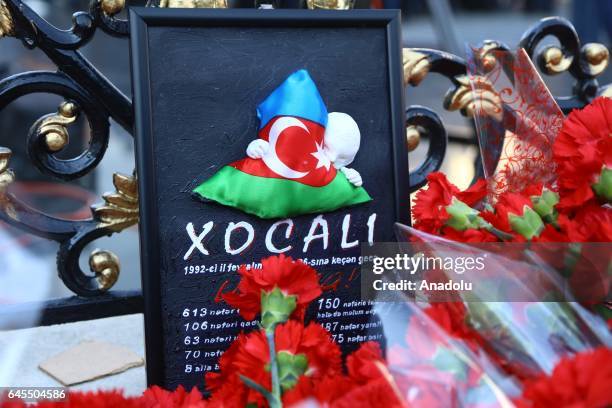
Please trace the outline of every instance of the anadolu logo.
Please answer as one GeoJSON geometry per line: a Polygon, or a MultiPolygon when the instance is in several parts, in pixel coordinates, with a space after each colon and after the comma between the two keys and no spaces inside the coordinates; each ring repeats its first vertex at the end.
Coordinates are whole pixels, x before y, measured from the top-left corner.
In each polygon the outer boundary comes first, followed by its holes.
{"type": "Polygon", "coordinates": [[[251,142],[246,149],[246,158],[222,167],[217,173],[193,190],[195,198],[233,207],[265,219],[287,217],[304,214],[328,212],[341,208],[367,202],[373,200],[362,186],[362,178],[357,170],[347,167],[353,162],[360,146],[360,132],[357,124],[349,114],[338,112],[328,112],[315,84],[306,70],[301,70],[292,74],[258,106],[257,111],[260,121],[259,138],[251,142]]]}

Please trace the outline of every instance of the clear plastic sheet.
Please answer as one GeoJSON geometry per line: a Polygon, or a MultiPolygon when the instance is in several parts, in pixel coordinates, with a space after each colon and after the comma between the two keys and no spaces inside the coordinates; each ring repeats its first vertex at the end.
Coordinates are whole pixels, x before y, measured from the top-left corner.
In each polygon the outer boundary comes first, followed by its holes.
{"type": "Polygon", "coordinates": [[[41,312],[34,306],[48,297],[54,275],[52,271],[53,265],[48,263],[44,257],[36,256],[35,252],[37,245],[46,245],[46,243],[21,233],[17,233],[12,228],[0,223],[0,305],[12,308],[16,313],[0,313],[0,386],[19,385],[20,363],[28,351],[30,331],[26,330],[19,330],[9,337],[2,336],[4,331],[22,327],[36,326],[41,312]],[[24,268],[24,262],[27,262],[27,268],[24,268]]]}
{"type": "MultiPolygon", "coordinates": [[[[446,240],[403,225],[397,225],[398,239],[410,242],[417,238],[416,246],[420,252],[425,247],[429,256],[443,257],[464,255],[473,256],[477,253],[488,258],[487,265],[492,267],[491,273],[475,277],[466,272],[461,279],[473,279],[473,290],[455,292],[453,298],[431,297],[435,301],[455,301],[465,305],[468,326],[477,331],[482,339],[482,348],[509,372],[521,378],[529,378],[542,373],[550,373],[561,357],[602,346],[612,347],[612,338],[605,322],[577,302],[559,274],[539,253],[536,246],[523,251],[524,259],[517,260],[511,250],[505,252],[487,252],[482,248],[446,240]],[[506,293],[496,302],[491,293],[500,282],[506,293]],[[518,297],[519,301],[512,301],[512,296],[518,297]],[[490,278],[491,284],[485,281],[490,278]]],[[[448,269],[436,269],[445,278],[456,277],[456,272],[448,269]]],[[[428,292],[418,294],[417,298],[422,302],[430,300],[428,292]]],[[[424,270],[421,274],[426,275],[432,271],[424,270]]],[[[411,254],[418,252],[413,247],[411,254]]]]}
{"type": "Polygon", "coordinates": [[[554,183],[554,163],[552,157],[552,145],[565,117],[524,50],[508,51],[469,47],[467,51],[468,75],[474,99],[470,108],[473,112],[484,170],[492,199],[504,191],[519,191],[529,184],[541,183],[546,184],[554,183]]]}
{"type": "Polygon", "coordinates": [[[429,306],[425,304],[418,304],[400,297],[397,303],[381,303],[377,307],[387,340],[387,360],[388,368],[398,389],[408,406],[427,406],[470,407],[474,406],[507,407],[512,406],[511,400],[520,394],[520,389],[516,381],[502,372],[495,362],[472,341],[452,337],[427,314],[429,306]]]}

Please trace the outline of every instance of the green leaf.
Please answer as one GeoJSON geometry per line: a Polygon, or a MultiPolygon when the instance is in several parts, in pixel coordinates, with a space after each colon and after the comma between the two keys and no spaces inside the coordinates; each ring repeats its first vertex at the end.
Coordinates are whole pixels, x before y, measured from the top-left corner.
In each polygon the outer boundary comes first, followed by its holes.
{"type": "Polygon", "coordinates": [[[288,321],[291,314],[295,309],[297,304],[297,297],[294,295],[285,295],[277,286],[270,292],[262,292],[261,299],[262,312],[261,317],[261,325],[267,330],[269,330],[278,324],[288,321]]]}
{"type": "Polygon", "coordinates": [[[479,215],[479,212],[453,196],[451,204],[445,207],[446,210],[449,215],[449,218],[445,224],[459,231],[463,231],[470,228],[479,229],[484,221],[479,215]]]}
{"type": "Polygon", "coordinates": [[[544,228],[544,223],[538,214],[531,208],[525,205],[523,211],[523,216],[519,216],[514,214],[509,214],[508,217],[511,226],[514,231],[520,234],[527,239],[530,240],[534,237],[538,237],[544,228]]]}
{"type": "Polygon", "coordinates": [[[612,203],[612,168],[604,167],[599,177],[599,179],[596,183],[592,185],[593,190],[599,198],[603,200],[608,203],[612,203]]]}
{"type": "Polygon", "coordinates": [[[304,375],[308,367],[308,361],[305,354],[299,354],[295,355],[285,351],[281,351],[277,353],[277,358],[280,384],[283,391],[287,391],[293,388],[297,383],[300,376],[304,375]]]}
{"type": "Polygon", "coordinates": [[[559,202],[559,194],[555,192],[551,191],[547,189],[543,189],[541,196],[531,196],[530,198],[533,205],[533,208],[540,217],[547,222],[551,223],[555,223],[558,217],[558,213],[555,207],[559,202]]]}

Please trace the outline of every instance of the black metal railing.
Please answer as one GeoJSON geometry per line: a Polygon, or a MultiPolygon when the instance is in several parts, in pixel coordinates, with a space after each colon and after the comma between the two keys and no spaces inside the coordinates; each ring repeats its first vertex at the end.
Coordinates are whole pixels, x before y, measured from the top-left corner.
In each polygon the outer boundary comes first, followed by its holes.
{"type": "MultiPolygon", "coordinates": [[[[65,99],[56,112],[43,116],[33,124],[27,136],[27,149],[31,163],[43,173],[61,180],[76,180],[88,174],[103,160],[109,140],[110,118],[131,134],[133,125],[132,102],[100,72],[79,50],[92,39],[98,28],[114,37],[125,38],[129,35],[128,22],[116,16],[124,9],[124,0],[91,0],[89,11],[74,13],[72,27],[68,30],[61,30],[49,24],[21,0],[0,0],[0,37],[8,36],[20,39],[25,47],[40,49],[58,67],[56,71],[25,72],[0,80],[0,110],[21,96],[39,92],[59,95],[65,99]],[[69,144],[69,128],[79,114],[86,118],[90,129],[90,143],[76,158],[62,159],[57,155],[69,144]]],[[[85,246],[101,237],[115,234],[138,222],[138,194],[135,175],[114,175],[116,192],[104,195],[102,204],[92,207],[91,218],[83,220],[68,220],[54,217],[26,204],[11,191],[11,183],[20,176],[10,170],[11,151],[0,147],[0,219],[24,232],[58,242],[57,267],[60,280],[77,296],[36,304],[0,306],[0,316],[26,314],[35,309],[42,309],[41,325],[99,318],[142,311],[142,297],[139,291],[120,292],[111,290],[119,275],[119,261],[111,251],[95,251],[89,254],[90,272],[84,272],[78,264],[85,246]]],[[[575,80],[572,94],[556,98],[564,112],[583,106],[599,94],[612,95],[612,85],[601,87],[595,78],[607,68],[609,57],[608,49],[600,44],[581,44],[572,25],[565,19],[553,17],[541,21],[525,33],[520,43],[545,74],[551,75],[567,71],[575,80]],[[535,56],[538,45],[545,36],[554,36],[560,44],[545,47],[535,56]]],[[[405,49],[404,54],[405,83],[416,87],[428,73],[438,73],[449,79],[452,86],[445,99],[445,109],[469,115],[470,91],[466,79],[466,61],[460,57],[432,49],[405,49]]],[[[411,192],[424,185],[426,175],[440,168],[446,152],[447,136],[444,126],[436,113],[423,106],[410,106],[406,112],[408,146],[412,151],[422,137],[430,139],[429,148],[424,164],[410,174],[411,192]]],[[[226,2],[202,0],[164,1],[153,5],[225,6],[226,2]]],[[[488,41],[480,48],[485,53],[507,48],[504,44],[488,41]]]]}

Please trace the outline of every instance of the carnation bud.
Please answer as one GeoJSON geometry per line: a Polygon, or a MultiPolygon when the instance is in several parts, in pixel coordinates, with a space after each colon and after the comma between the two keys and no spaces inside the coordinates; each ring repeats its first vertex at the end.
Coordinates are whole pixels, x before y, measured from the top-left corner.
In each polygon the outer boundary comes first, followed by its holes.
{"type": "Polygon", "coordinates": [[[479,216],[479,212],[466,204],[455,197],[452,197],[451,204],[445,207],[446,212],[449,214],[449,218],[446,222],[447,225],[459,231],[463,231],[471,228],[478,229],[486,222],[479,216]]]}
{"type": "Polygon", "coordinates": [[[593,190],[600,199],[602,199],[608,203],[612,203],[612,169],[604,166],[597,182],[592,185],[593,190]]]}
{"type": "Polygon", "coordinates": [[[281,351],[277,353],[277,359],[279,378],[279,382],[283,391],[287,391],[293,388],[297,384],[299,377],[305,373],[308,367],[308,362],[307,357],[303,354],[294,355],[286,351],[281,351]]]}
{"type": "Polygon", "coordinates": [[[271,330],[278,324],[288,321],[291,314],[295,309],[297,304],[297,297],[294,295],[286,295],[276,286],[271,292],[262,292],[261,299],[261,325],[267,330],[271,330]]]}
{"type": "Polygon", "coordinates": [[[518,233],[528,240],[538,236],[544,228],[544,224],[538,213],[528,206],[526,204],[523,209],[523,215],[521,216],[513,214],[509,214],[508,217],[512,230],[518,233]]]}
{"type": "Polygon", "coordinates": [[[555,207],[559,202],[559,194],[555,192],[551,191],[547,189],[543,189],[540,196],[531,196],[530,198],[533,205],[533,208],[536,212],[543,220],[547,222],[552,223],[556,222],[558,214],[555,207]]]}

